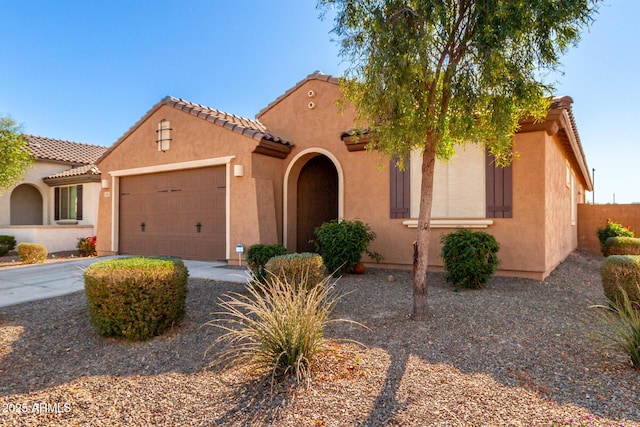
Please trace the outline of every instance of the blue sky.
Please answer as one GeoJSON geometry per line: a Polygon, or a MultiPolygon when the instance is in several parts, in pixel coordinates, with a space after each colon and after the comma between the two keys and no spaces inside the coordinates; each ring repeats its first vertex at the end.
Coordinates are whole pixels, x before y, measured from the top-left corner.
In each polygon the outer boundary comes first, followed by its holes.
{"type": "MultiPolygon", "coordinates": [[[[165,95],[171,95],[249,118],[297,82],[316,69],[339,76],[345,68],[331,34],[332,21],[319,21],[315,1],[285,0],[236,0],[232,2],[193,0],[186,2],[150,0],[74,1],[0,0],[0,44],[2,53],[0,67],[0,114],[12,116],[29,134],[109,146],[165,95]]],[[[636,0],[605,0],[591,28],[583,34],[582,41],[563,58],[563,74],[557,76],[556,94],[574,98],[574,113],[590,169],[595,168],[595,203],[613,202],[613,194],[617,203],[640,202],[640,145],[635,127],[640,111],[640,87],[637,82],[640,75],[640,3],[636,0]]]]}

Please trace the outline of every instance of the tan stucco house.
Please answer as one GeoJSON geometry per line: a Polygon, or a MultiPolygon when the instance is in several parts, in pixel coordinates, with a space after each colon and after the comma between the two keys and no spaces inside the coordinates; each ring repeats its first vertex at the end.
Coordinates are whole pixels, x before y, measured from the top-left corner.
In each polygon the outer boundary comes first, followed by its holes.
{"type": "Polygon", "coordinates": [[[28,142],[28,148],[36,160],[28,169],[20,183],[0,194],[0,235],[13,235],[18,242],[29,242],[42,244],[51,252],[75,250],[79,238],[95,235],[98,218],[98,206],[101,184],[101,174],[94,162],[107,151],[107,147],[86,144],[38,136],[26,135],[28,142]]]}
{"type": "MultiPolygon", "coordinates": [[[[368,224],[378,235],[371,248],[384,256],[383,266],[410,267],[412,260],[412,243],[415,239],[419,198],[420,155],[413,155],[406,170],[400,171],[382,153],[364,151],[365,140],[352,137],[354,110],[338,111],[334,101],[341,97],[337,79],[316,71],[295,85],[257,114],[257,120],[246,119],[168,96],[160,101],[124,134],[98,162],[104,184],[101,191],[98,226],[98,255],[119,253],[149,255],[171,255],[191,259],[237,261],[236,245],[283,243],[290,252],[310,251],[314,227],[334,218],[358,219],[368,224]]],[[[501,244],[499,273],[543,279],[577,246],[577,208],[592,185],[571,109],[572,98],[556,98],[544,123],[523,122],[514,142],[519,156],[508,169],[496,168],[483,148],[472,145],[458,148],[454,160],[436,167],[430,264],[437,268],[443,264],[439,257],[439,236],[464,226],[492,233],[501,244]]]]}

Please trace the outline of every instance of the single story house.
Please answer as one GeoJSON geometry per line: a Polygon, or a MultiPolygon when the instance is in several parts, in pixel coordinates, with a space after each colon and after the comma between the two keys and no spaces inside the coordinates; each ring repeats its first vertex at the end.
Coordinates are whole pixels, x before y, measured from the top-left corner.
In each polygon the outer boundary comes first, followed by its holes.
{"type": "Polygon", "coordinates": [[[0,234],[14,236],[18,242],[29,242],[42,244],[51,252],[75,250],[79,238],[95,235],[98,217],[98,203],[101,185],[101,174],[94,162],[107,151],[107,147],[79,143],[31,135],[27,135],[28,147],[35,159],[34,163],[29,167],[20,183],[0,194],[0,234]]]}
{"type": "MultiPolygon", "coordinates": [[[[315,71],[259,112],[255,121],[168,96],[156,104],[97,161],[105,184],[101,190],[98,225],[98,254],[170,255],[189,259],[222,260],[237,264],[236,245],[283,243],[290,252],[313,251],[313,230],[325,221],[338,218],[358,219],[368,224],[378,235],[371,248],[385,257],[381,265],[410,268],[416,231],[420,188],[421,156],[415,152],[405,170],[400,172],[385,154],[364,151],[365,140],[353,137],[354,108],[340,112],[334,103],[341,95],[337,78],[315,71]]],[[[436,269],[443,264],[439,257],[440,235],[464,226],[492,233],[501,245],[499,274],[543,279],[577,247],[577,208],[592,184],[571,109],[571,97],[556,98],[544,123],[523,122],[513,142],[519,156],[509,168],[496,168],[484,149],[471,144],[458,148],[455,158],[436,167],[430,263],[436,269]]]]}

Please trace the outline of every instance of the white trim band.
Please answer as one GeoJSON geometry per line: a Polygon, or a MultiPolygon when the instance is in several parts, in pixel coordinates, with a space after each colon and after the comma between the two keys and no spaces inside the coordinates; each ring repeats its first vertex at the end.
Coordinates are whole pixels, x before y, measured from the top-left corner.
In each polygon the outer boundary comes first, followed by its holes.
{"type": "MultiPolygon", "coordinates": [[[[494,221],[490,219],[431,219],[430,224],[431,228],[487,228],[492,225],[493,225],[494,221]]],[[[403,220],[403,225],[404,225],[411,229],[416,229],[418,226],[418,219],[403,220]]]]}

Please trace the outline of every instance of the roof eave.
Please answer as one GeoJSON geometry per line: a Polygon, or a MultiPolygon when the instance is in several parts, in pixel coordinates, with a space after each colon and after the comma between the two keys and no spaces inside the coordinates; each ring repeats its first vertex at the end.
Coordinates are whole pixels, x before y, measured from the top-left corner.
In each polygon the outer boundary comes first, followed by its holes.
{"type": "Polygon", "coordinates": [[[101,175],[91,174],[82,174],[84,175],[49,178],[43,178],[43,182],[49,186],[49,187],[53,187],[67,185],[71,185],[87,183],[93,183],[101,181],[101,175]]]}
{"type": "Polygon", "coordinates": [[[576,123],[572,113],[571,106],[573,101],[569,96],[554,99],[553,106],[549,111],[545,120],[537,122],[530,118],[520,122],[520,127],[516,133],[521,133],[539,131],[544,131],[550,136],[557,135],[571,162],[580,173],[583,182],[587,191],[593,191],[593,184],[584,152],[577,129],[576,123]]]}

